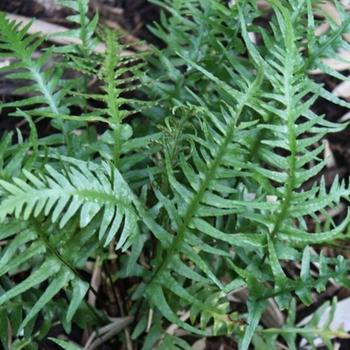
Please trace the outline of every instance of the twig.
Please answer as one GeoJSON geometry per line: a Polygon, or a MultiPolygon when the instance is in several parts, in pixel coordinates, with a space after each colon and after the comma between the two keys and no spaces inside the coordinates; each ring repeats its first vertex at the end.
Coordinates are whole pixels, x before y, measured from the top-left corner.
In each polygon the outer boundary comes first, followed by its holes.
{"type": "Polygon", "coordinates": [[[115,335],[132,323],[134,319],[131,315],[127,317],[125,317],[110,319],[114,321],[107,325],[100,328],[96,331],[92,333],[90,337],[86,343],[84,349],[91,350],[97,349],[100,345],[106,342],[110,339],[115,335]]]}
{"type": "MultiPolygon", "coordinates": [[[[101,270],[102,272],[101,266],[101,262],[99,256],[96,261],[91,279],[90,285],[92,286],[95,291],[98,291],[101,283],[101,270]]],[[[91,306],[95,306],[97,296],[90,291],[89,294],[88,298],[88,302],[91,306]]]]}
{"type": "MultiPolygon", "coordinates": [[[[113,285],[113,280],[110,272],[105,263],[104,267],[111,287],[112,293],[116,303],[117,303],[120,313],[122,317],[125,317],[125,312],[123,306],[123,302],[119,292],[118,288],[113,285]]],[[[133,347],[129,330],[126,326],[124,330],[126,341],[127,350],[133,350],[133,347]]]]}
{"type": "MultiPolygon", "coordinates": [[[[98,257],[95,262],[93,271],[90,283],[90,286],[97,292],[95,293],[91,293],[93,292],[89,291],[88,298],[88,304],[92,307],[94,307],[96,302],[97,297],[97,293],[99,289],[101,282],[101,270],[102,272],[100,257],[98,257]]],[[[85,330],[82,337],[82,343],[87,344],[89,337],[88,339],[88,334],[87,330],[85,330]]]]}

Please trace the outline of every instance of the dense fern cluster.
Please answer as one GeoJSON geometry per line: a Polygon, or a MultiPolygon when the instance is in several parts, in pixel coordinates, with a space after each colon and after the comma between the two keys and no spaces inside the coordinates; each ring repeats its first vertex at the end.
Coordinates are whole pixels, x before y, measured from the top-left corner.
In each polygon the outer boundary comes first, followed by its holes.
{"type": "MultiPolygon", "coordinates": [[[[115,337],[130,343],[130,338],[144,349],[189,349],[193,339],[218,335],[232,336],[243,350],[253,343],[256,349],[277,349],[280,342],[290,349],[298,349],[301,335],[312,345],[315,337],[320,337],[332,349],[330,338],[344,334],[319,327],[315,318],[303,326],[295,325],[296,302],[312,305],[314,292],[323,292],[330,280],[348,289],[349,262],[341,256],[329,257],[318,247],[349,239],[349,215],[336,222],[329,211],[350,197],[350,188],[337,177],[329,189],[323,179],[312,182],[326,165],[322,140],[328,134],[342,130],[346,125],[329,121],[312,109],[316,100],[324,99],[347,108],[350,104],[333,95],[310,77],[309,72],[317,70],[343,80],[347,78],[324,63],[326,58],[335,57],[340,49],[350,49],[342,35],[348,31],[350,18],[343,6],[336,1],[335,5],[343,19],[339,25],[322,13],[321,0],[268,0],[264,6],[257,0],[235,1],[227,5],[217,0],[152,1],[164,9],[159,22],[150,30],[165,43],[165,49],[156,49],[146,57],[126,56],[117,34],[107,29],[96,32],[98,17],[88,19],[88,1],[60,1],[77,14],[68,18],[79,27],[66,33],[78,44],[57,47],[50,45],[35,59],[34,53],[44,41],[39,35],[29,37],[27,29],[0,14],[0,56],[16,60],[1,69],[6,78],[20,81],[19,100],[2,103],[1,108],[12,116],[27,120],[29,135],[4,134],[0,144],[1,163],[0,250],[0,342],[5,349],[36,349],[40,341],[50,336],[58,321],[69,337],[72,327],[95,330],[111,321],[107,312],[87,302],[87,293],[98,294],[85,275],[92,262],[102,265],[111,285],[125,284],[127,309],[119,312],[134,317],[133,328],[115,337]],[[288,314],[283,326],[270,328],[262,318],[271,303],[288,314]],[[232,301],[240,290],[248,291],[247,311],[239,314],[232,301]],[[44,118],[51,122],[50,136],[41,135],[37,128],[44,118]],[[326,21],[330,24],[328,31],[320,36],[315,35],[316,28],[326,21]],[[97,82],[98,91],[89,91],[89,79],[97,82]],[[169,322],[185,332],[169,331],[169,322]],[[144,99],[129,98],[131,91],[144,99]]],[[[61,339],[52,339],[66,350],[79,348],[61,339]]]]}

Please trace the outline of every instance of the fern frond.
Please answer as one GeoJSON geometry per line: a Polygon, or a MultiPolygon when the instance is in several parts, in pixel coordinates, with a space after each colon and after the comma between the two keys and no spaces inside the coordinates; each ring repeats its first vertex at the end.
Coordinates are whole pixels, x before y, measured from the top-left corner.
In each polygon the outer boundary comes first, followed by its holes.
{"type": "MultiPolygon", "coordinates": [[[[173,322],[177,321],[175,315],[171,312],[164,294],[165,289],[173,292],[183,299],[191,302],[204,312],[206,308],[204,304],[191,297],[189,292],[178,284],[176,289],[169,279],[169,273],[172,269],[172,262],[177,254],[183,253],[196,264],[208,279],[208,283],[213,284],[223,290],[223,285],[212,273],[204,260],[199,256],[194,256],[190,251],[194,249],[199,249],[208,254],[225,254],[219,249],[213,249],[200,238],[192,234],[194,218],[200,216],[200,208],[204,211],[212,209],[221,208],[220,202],[210,200],[210,196],[215,196],[213,184],[225,180],[226,174],[235,174],[234,168],[243,166],[239,159],[230,159],[230,155],[237,153],[239,149],[234,142],[245,134],[245,130],[252,123],[244,123],[240,119],[247,105],[249,105],[259,87],[261,75],[254,82],[242,84],[243,92],[239,92],[234,89],[230,89],[234,107],[222,111],[223,115],[221,118],[217,115],[204,116],[198,120],[203,129],[203,138],[193,138],[196,147],[192,151],[192,158],[195,169],[191,169],[184,157],[180,164],[190,186],[186,187],[177,180],[168,159],[167,163],[167,170],[169,178],[169,183],[174,195],[174,203],[167,203],[166,198],[159,198],[172,221],[171,225],[176,233],[171,245],[165,252],[165,257],[156,270],[152,280],[147,288],[149,297],[165,316],[173,322]],[[162,304],[158,303],[161,298],[162,304]]],[[[241,235],[232,235],[221,233],[223,241],[229,241],[234,238],[238,244],[253,245],[254,238],[246,238],[241,235]]],[[[228,316],[221,310],[207,310],[214,319],[214,324],[220,324],[220,327],[215,327],[216,331],[222,326],[222,322],[228,316]]],[[[180,269],[173,272],[186,277],[185,269],[180,269]]],[[[181,322],[177,319],[178,324],[194,331],[190,326],[181,322]]],[[[202,232],[202,234],[211,236],[210,229],[202,232]]]]}
{"type": "Polygon", "coordinates": [[[118,43],[118,38],[115,32],[111,30],[105,30],[105,37],[107,49],[105,56],[100,68],[95,73],[102,82],[102,89],[103,93],[99,94],[87,94],[85,98],[90,98],[104,103],[106,106],[94,110],[91,116],[99,118],[105,118],[107,123],[113,128],[113,139],[114,143],[112,152],[114,164],[119,164],[123,146],[123,144],[127,139],[125,131],[132,128],[128,125],[123,123],[125,118],[130,115],[135,113],[137,107],[142,105],[142,101],[125,98],[125,93],[137,88],[138,87],[135,83],[140,79],[142,64],[136,64],[138,57],[128,58],[122,57],[122,52],[123,46],[118,43]],[[134,108],[131,112],[128,105],[134,108]]]}
{"type": "MultiPolygon", "coordinates": [[[[27,119],[31,133],[28,139],[18,130],[16,145],[9,134],[0,139],[0,239],[3,243],[0,247],[0,342],[7,343],[2,331],[13,325],[13,313],[20,311],[24,317],[18,317],[12,329],[26,340],[39,316],[48,314],[46,324],[59,320],[68,334],[74,320],[81,329],[94,329],[101,320],[87,321],[79,315],[87,309],[84,299],[88,290],[95,292],[82,278],[92,262],[101,262],[111,284],[128,278],[128,288],[122,289],[129,301],[123,312],[138,315],[133,337],[144,341],[144,349],[190,348],[181,336],[168,334],[164,329],[169,321],[189,333],[201,336],[233,335],[241,350],[247,350],[252,342],[259,349],[274,349],[278,340],[295,350],[299,345],[297,335],[307,338],[312,346],[314,335],[321,335],[330,344],[329,328],[295,326],[295,300],[310,306],[316,293],[325,291],[329,280],[348,288],[349,261],[342,256],[329,257],[320,252],[320,246],[348,241],[350,214],[342,213],[342,222],[331,213],[350,198],[350,188],[345,180],[337,177],[329,186],[321,175],[326,165],[322,138],[342,130],[348,125],[329,121],[315,111],[314,104],[323,99],[347,108],[350,102],[337,98],[308,74],[320,70],[339,79],[346,80],[344,75],[325,66],[324,58],[335,57],[338,50],[350,47],[343,37],[350,23],[341,4],[336,4],[341,21],[334,21],[320,12],[318,0],[269,0],[267,14],[257,1],[233,1],[227,6],[218,0],[153,0],[167,12],[152,30],[166,45],[145,60],[143,56],[124,57],[117,33],[104,29],[101,36],[106,43],[104,55],[98,54],[96,36],[97,16],[89,20],[87,0],[61,0],[75,14],[68,19],[79,26],[67,33],[81,44],[59,48],[51,47],[37,60],[32,57],[44,40],[27,34],[28,30],[0,16],[0,55],[17,59],[11,66],[1,68],[7,78],[31,81],[19,92],[30,95],[2,106],[18,108],[14,115],[27,119]],[[263,329],[265,313],[271,299],[280,310],[290,308],[289,318],[281,328],[263,329]],[[33,116],[52,118],[61,131],[41,139],[32,120],[33,116]],[[246,313],[233,311],[232,296],[242,288],[247,290],[246,313]],[[157,105],[129,97],[130,90],[136,97],[140,88],[158,101],[157,105]],[[144,112],[147,122],[128,117],[146,106],[152,108],[144,112]],[[78,79],[63,80],[63,72],[68,67],[78,72],[78,79]],[[330,29],[319,38],[314,32],[325,20],[330,29]],[[92,76],[98,88],[91,94],[86,83],[92,76]],[[60,57],[57,65],[48,67],[49,54],[60,57]],[[116,259],[118,268],[109,273],[108,264],[116,259]],[[117,257],[110,253],[112,245],[119,250],[117,257]],[[144,67],[148,63],[151,69],[146,75],[144,67]]],[[[70,350],[73,344],[55,339],[55,344],[70,350]]],[[[90,311],[101,317],[91,306],[90,311]]]]}
{"type": "Polygon", "coordinates": [[[3,106],[22,107],[29,107],[40,104],[47,106],[46,109],[53,113],[58,114],[64,107],[59,82],[61,78],[60,72],[53,69],[42,69],[52,53],[49,49],[39,59],[33,59],[33,55],[36,49],[43,43],[44,39],[36,35],[28,36],[27,31],[31,24],[29,24],[21,28],[19,23],[7,19],[4,13],[0,13],[0,26],[1,30],[0,39],[0,46],[3,56],[14,56],[18,61],[8,66],[3,67],[2,71],[6,72],[7,77],[15,79],[32,80],[31,92],[39,94],[37,96],[21,100],[22,101],[6,104],[3,106]],[[16,73],[12,72],[14,70],[21,70],[16,73]]]}
{"type": "MultiPolygon", "coordinates": [[[[69,262],[57,252],[64,247],[68,248],[67,243],[63,240],[59,243],[54,241],[53,237],[45,237],[45,233],[39,228],[35,224],[28,227],[23,221],[17,221],[10,224],[1,224],[0,234],[1,238],[10,238],[16,235],[9,245],[0,253],[0,276],[10,273],[15,273],[18,269],[22,269],[22,271],[31,270],[30,275],[12,288],[7,286],[0,298],[0,305],[8,305],[15,299],[20,297],[24,298],[25,292],[46,282],[48,283],[47,288],[33,304],[33,306],[18,326],[18,332],[21,332],[46,306],[60,291],[71,285],[73,292],[66,316],[66,323],[69,328],[72,320],[88,289],[88,285],[79,279],[75,272],[71,267],[69,262]],[[45,260],[41,260],[44,256],[45,260]]],[[[77,264],[77,256],[72,250],[69,260],[77,264]]],[[[87,258],[83,252],[78,258],[82,264],[87,258]]]]}
{"type": "Polygon", "coordinates": [[[1,220],[4,221],[6,217],[13,214],[17,218],[27,220],[31,217],[37,218],[41,214],[51,217],[52,222],[58,222],[60,228],[64,227],[68,221],[79,213],[80,227],[87,227],[99,212],[101,216],[101,223],[99,233],[99,238],[104,240],[105,245],[108,245],[120,230],[120,235],[117,245],[117,249],[121,248],[126,249],[130,246],[137,235],[137,224],[138,216],[133,207],[131,200],[130,191],[122,177],[118,171],[105,164],[100,170],[90,170],[88,166],[72,167],[64,174],[47,165],[45,175],[37,176],[24,170],[24,179],[14,178],[12,183],[2,180],[0,184],[5,192],[0,206],[1,220]]]}
{"type": "MultiPolygon", "coordinates": [[[[349,215],[340,226],[324,226],[324,231],[312,233],[307,230],[304,218],[309,215],[316,219],[319,212],[337,205],[342,198],[347,199],[350,189],[337,179],[328,191],[323,183],[303,192],[301,186],[321,172],[325,165],[322,144],[311,150],[326,134],[340,131],[346,126],[330,122],[312,112],[312,106],[319,97],[331,97],[304,73],[310,68],[303,56],[303,37],[296,33],[306,28],[303,23],[305,17],[292,14],[292,8],[299,13],[306,10],[294,3],[287,7],[275,0],[271,4],[274,15],[270,31],[263,32],[263,39],[270,49],[252,43],[248,33],[257,29],[251,23],[259,14],[249,3],[232,5],[238,15],[245,46],[251,59],[246,65],[233,55],[232,59],[224,64],[227,75],[203,61],[192,59],[188,52],[173,60],[170,40],[166,37],[164,28],[159,34],[169,45],[166,64],[167,70],[163,78],[177,87],[185,82],[180,77],[177,67],[186,66],[186,94],[171,96],[181,106],[191,105],[192,111],[202,116],[191,121],[195,130],[188,129],[182,139],[185,145],[179,145],[178,161],[174,162],[166,146],[164,155],[169,187],[168,192],[162,193],[167,187],[161,186],[154,191],[163,208],[160,218],[174,233],[173,242],[158,262],[154,277],[150,284],[152,291],[147,294],[156,307],[156,295],[163,301],[158,310],[167,318],[176,323],[175,312],[171,310],[171,298],[167,299],[170,270],[180,284],[185,284],[184,277],[196,286],[199,273],[217,289],[223,291],[230,287],[221,282],[225,275],[222,270],[226,263],[233,269],[234,273],[245,280],[251,294],[248,321],[241,347],[247,349],[262,314],[267,296],[259,289],[253,292],[260,283],[271,283],[279,306],[284,309],[291,297],[290,291],[283,291],[286,285],[291,285],[305,304],[311,300],[305,295],[316,285],[316,281],[308,280],[307,293],[292,280],[286,277],[283,260],[285,260],[283,245],[299,247],[348,238],[344,231],[349,221],[349,215]],[[262,72],[260,89],[248,99],[240,117],[242,129],[238,125],[234,135],[230,136],[230,141],[223,155],[220,151],[220,143],[230,130],[230,121],[251,78],[248,72],[250,63],[254,65],[256,71],[262,72]],[[190,275],[184,268],[174,270],[176,254],[185,257],[195,265],[195,274],[190,275]],[[219,261],[216,274],[207,266],[213,253],[219,261]],[[230,246],[235,253],[231,259],[225,255],[230,246]],[[228,224],[220,218],[227,215],[228,224]],[[196,258],[190,251],[191,247],[197,254],[196,258]],[[249,270],[255,271],[260,277],[254,276],[249,270]],[[254,194],[253,199],[247,200],[249,194],[254,194]],[[245,270],[238,268],[237,264],[245,266],[245,270]],[[200,74],[200,78],[194,78],[195,74],[200,74]],[[215,245],[216,253],[210,247],[215,245]],[[197,90],[202,92],[199,98],[197,90]]],[[[191,18],[184,15],[192,5],[179,1],[171,8],[173,24],[179,22],[196,31],[191,18]]],[[[217,9],[204,0],[196,17],[205,22],[203,12],[217,9]]],[[[186,291],[177,287],[175,294],[185,302],[189,300],[186,291]]],[[[230,52],[227,47],[218,45],[215,49],[227,58],[230,52]]],[[[174,92],[164,84],[160,87],[162,97],[174,92]]],[[[307,267],[307,255],[293,256],[292,260],[302,260],[307,267]]],[[[186,39],[184,35],[173,40],[177,44],[186,39]]],[[[189,325],[178,322],[180,326],[190,330],[189,325]]],[[[178,36],[176,25],[171,34],[178,36]]],[[[346,102],[332,100],[345,107],[346,102]]],[[[323,280],[324,276],[319,276],[319,284],[323,280]]],[[[181,306],[174,304],[174,310],[181,306]]]]}
{"type": "Polygon", "coordinates": [[[238,13],[218,1],[161,1],[151,0],[167,13],[162,13],[159,24],[155,24],[151,31],[166,45],[165,49],[157,52],[157,56],[149,58],[152,76],[151,82],[146,77],[146,87],[150,94],[161,101],[161,105],[170,110],[175,106],[180,106],[189,103],[193,105],[198,105],[198,99],[192,95],[191,91],[206,91],[206,94],[199,94],[211,111],[218,111],[222,101],[230,96],[219,96],[215,90],[215,86],[203,75],[191,67],[191,65],[180,57],[184,57],[196,63],[200,66],[216,75],[221,81],[239,89],[235,82],[243,75],[250,81],[254,76],[250,70],[251,66],[250,62],[240,56],[244,49],[239,34],[239,23],[236,19],[238,13]],[[237,71],[230,68],[234,65],[237,71]]]}
{"type": "Polygon", "coordinates": [[[295,325],[296,311],[296,303],[292,302],[289,309],[287,321],[285,325],[281,328],[273,328],[262,330],[253,337],[253,344],[257,347],[264,349],[263,344],[269,349],[278,349],[277,338],[279,335],[284,338],[288,345],[288,349],[294,350],[309,345],[313,347],[323,344],[330,350],[334,348],[331,340],[336,337],[339,338],[347,338],[348,336],[346,332],[340,328],[337,330],[331,329],[330,325],[334,315],[334,311],[337,306],[336,299],[333,299],[331,306],[329,301],[320,307],[301,325],[295,325]],[[327,320],[321,324],[320,319],[327,309],[331,309],[327,320]],[[298,335],[302,337],[302,341],[301,342],[296,339],[298,335]]]}
{"type": "Polygon", "coordinates": [[[63,6],[74,11],[74,14],[67,17],[67,19],[76,25],[78,25],[78,27],[65,32],[64,35],[75,38],[79,39],[80,43],[77,45],[69,45],[64,47],[57,50],[58,52],[71,53],[81,53],[82,58],[88,58],[98,44],[98,40],[95,36],[95,31],[98,24],[99,17],[97,12],[91,21],[88,16],[89,8],[89,0],[79,0],[75,1],[69,0],[59,0],[58,2],[63,6]]]}

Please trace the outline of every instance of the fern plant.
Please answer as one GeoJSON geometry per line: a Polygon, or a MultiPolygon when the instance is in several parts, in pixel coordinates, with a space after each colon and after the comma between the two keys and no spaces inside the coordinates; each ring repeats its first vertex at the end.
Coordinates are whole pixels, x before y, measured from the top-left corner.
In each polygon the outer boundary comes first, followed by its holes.
{"type": "MultiPolygon", "coordinates": [[[[63,47],[50,46],[36,61],[32,56],[45,40],[27,35],[28,30],[0,15],[0,49],[4,57],[14,57],[17,61],[2,69],[8,78],[30,81],[29,85],[20,89],[21,100],[2,103],[2,109],[28,121],[29,137],[5,135],[0,143],[1,169],[0,237],[4,244],[0,253],[0,311],[2,315],[0,341],[5,349],[22,348],[34,349],[45,339],[49,339],[58,321],[69,338],[72,327],[99,331],[114,316],[134,316],[133,327],[115,337],[131,348],[134,342],[146,349],[190,349],[192,337],[232,336],[242,350],[248,349],[251,343],[258,349],[277,348],[280,341],[291,349],[298,347],[298,333],[313,344],[313,336],[322,336],[329,347],[331,336],[346,336],[326,328],[294,326],[296,302],[312,305],[314,292],[324,292],[330,280],[348,289],[349,262],[343,257],[326,256],[319,247],[349,240],[349,214],[338,221],[331,216],[330,210],[349,198],[350,190],[345,180],[336,178],[330,187],[323,178],[306,187],[325,167],[323,138],[348,126],[330,121],[315,112],[314,105],[322,99],[347,108],[350,104],[333,95],[308,74],[316,70],[343,80],[347,78],[324,63],[324,59],[335,56],[340,48],[349,49],[344,37],[350,22],[343,5],[336,4],[343,22],[336,24],[322,13],[319,0],[269,0],[267,9],[254,0],[224,4],[217,0],[153,1],[166,11],[152,30],[166,45],[147,57],[125,57],[117,34],[107,29],[95,34],[98,18],[88,19],[88,1],[61,1],[77,14],[69,18],[79,27],[66,33],[78,43],[63,47]],[[106,305],[87,303],[87,293],[101,295],[89,282],[86,272],[90,262],[102,265],[104,283],[116,294],[122,282],[125,286],[126,310],[119,301],[117,315],[112,315],[106,305]],[[265,328],[262,316],[272,301],[283,312],[290,307],[289,316],[282,328],[265,328]],[[249,292],[244,313],[235,309],[230,297],[242,288],[249,292]],[[35,127],[43,117],[53,121],[50,136],[40,135],[35,127]],[[315,34],[316,27],[327,20],[330,28],[322,37],[315,34]],[[89,91],[88,80],[98,80],[97,92],[89,91]],[[131,91],[134,96],[147,96],[147,102],[128,97],[131,91]],[[76,72],[72,80],[62,73],[68,69],[76,72]],[[47,64],[53,53],[58,64],[47,64]],[[143,128],[137,113],[148,125],[143,128]],[[97,47],[107,49],[102,56],[97,47]],[[179,334],[173,331],[175,327],[183,330],[179,334]],[[310,218],[316,224],[309,228],[310,218]]],[[[64,339],[51,339],[65,350],[80,348],[64,339]]]]}

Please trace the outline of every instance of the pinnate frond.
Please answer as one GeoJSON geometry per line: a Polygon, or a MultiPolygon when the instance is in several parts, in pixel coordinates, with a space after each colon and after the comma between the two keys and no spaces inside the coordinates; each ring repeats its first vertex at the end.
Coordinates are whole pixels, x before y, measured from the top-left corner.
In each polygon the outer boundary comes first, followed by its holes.
{"type": "Polygon", "coordinates": [[[132,204],[130,191],[118,170],[105,164],[99,169],[91,170],[87,165],[79,168],[71,167],[63,174],[47,164],[45,174],[37,175],[24,170],[24,179],[14,177],[13,182],[1,180],[0,184],[4,191],[0,208],[2,222],[10,215],[27,220],[32,217],[36,218],[41,215],[50,216],[53,223],[57,222],[60,228],[64,227],[74,216],[79,215],[80,228],[86,227],[97,214],[101,214],[101,223],[99,233],[99,238],[104,240],[106,245],[110,243],[120,229],[120,235],[118,239],[117,248],[125,248],[129,246],[137,235],[137,223],[138,217],[132,204]]]}

